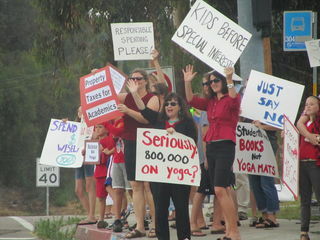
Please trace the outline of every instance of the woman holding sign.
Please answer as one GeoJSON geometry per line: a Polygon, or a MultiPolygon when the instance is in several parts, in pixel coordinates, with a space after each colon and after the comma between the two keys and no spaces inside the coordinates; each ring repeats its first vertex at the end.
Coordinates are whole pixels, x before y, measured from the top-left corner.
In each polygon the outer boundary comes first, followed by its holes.
{"type": "Polygon", "coordinates": [[[310,239],[308,234],[309,230],[311,207],[312,192],[314,191],[317,200],[320,201],[320,161],[319,157],[320,153],[319,146],[320,130],[319,121],[320,101],[318,97],[314,96],[309,96],[306,101],[304,114],[300,118],[297,124],[297,127],[301,135],[300,137],[299,156],[300,161],[299,170],[299,190],[301,205],[301,231],[300,240],[308,240],[310,239]]]}
{"type": "Polygon", "coordinates": [[[209,169],[210,181],[214,189],[215,195],[220,203],[222,211],[225,217],[226,225],[226,235],[224,239],[240,240],[240,234],[237,225],[237,215],[231,193],[230,187],[234,180],[232,169],[233,162],[235,157],[235,150],[236,136],[235,132],[239,116],[240,106],[240,97],[235,90],[232,78],[233,72],[233,68],[226,68],[225,73],[226,77],[215,71],[211,72],[209,80],[210,86],[210,95],[206,98],[201,98],[194,96],[192,91],[191,82],[197,73],[193,71],[193,65],[187,65],[183,72],[184,76],[186,97],[190,105],[201,110],[206,111],[208,116],[209,128],[204,138],[207,143],[206,155],[209,169]]]}
{"type": "MultiPolygon", "coordinates": [[[[188,206],[189,202],[190,186],[188,185],[164,183],[154,183],[151,184],[156,213],[156,234],[158,239],[163,240],[169,240],[170,238],[168,220],[168,209],[171,197],[174,203],[176,214],[176,223],[178,239],[181,240],[190,239],[191,233],[190,229],[189,212],[188,206]]],[[[196,141],[197,137],[196,127],[191,115],[183,99],[175,93],[169,93],[164,100],[164,105],[160,113],[157,112],[145,106],[141,99],[137,93],[137,84],[130,80],[127,85],[134,98],[134,99],[144,118],[151,122],[156,129],[167,129],[168,133],[178,132],[190,137],[196,141]]]]}
{"type": "MultiPolygon", "coordinates": [[[[119,104],[118,108],[124,114],[124,131],[122,135],[124,142],[125,165],[128,179],[132,187],[133,193],[133,201],[135,214],[137,223],[136,228],[125,236],[127,238],[146,237],[144,222],[145,210],[145,201],[144,192],[146,191],[148,200],[149,198],[150,212],[154,211],[152,196],[149,186],[147,182],[136,181],[135,175],[136,165],[136,134],[137,128],[141,128],[150,127],[149,121],[146,120],[141,114],[133,99],[132,93],[127,94],[119,94],[119,101],[124,104],[119,104]]],[[[144,104],[154,111],[159,111],[159,102],[158,98],[149,92],[149,85],[147,73],[141,69],[134,70],[129,79],[135,82],[138,86],[137,93],[142,100],[144,104]]],[[[154,224],[154,220],[153,218],[152,224],[154,224]]],[[[154,219],[154,214],[151,215],[154,219]]],[[[148,234],[151,236],[152,232],[148,234]]]]}

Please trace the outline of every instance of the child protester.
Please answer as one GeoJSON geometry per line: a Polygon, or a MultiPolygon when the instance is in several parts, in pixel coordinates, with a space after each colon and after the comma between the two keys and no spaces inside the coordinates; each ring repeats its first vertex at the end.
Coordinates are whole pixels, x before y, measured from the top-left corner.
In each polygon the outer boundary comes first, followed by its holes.
{"type": "Polygon", "coordinates": [[[314,96],[311,96],[307,98],[305,105],[304,114],[300,118],[297,124],[297,127],[301,135],[300,137],[299,156],[300,163],[299,170],[299,187],[301,207],[301,227],[300,240],[310,240],[308,233],[309,232],[309,228],[311,212],[311,206],[312,192],[314,191],[317,200],[320,201],[320,153],[319,149],[320,141],[320,126],[319,128],[320,120],[319,115],[320,105],[320,101],[318,97],[314,96]]]}
{"type": "Polygon", "coordinates": [[[99,200],[99,220],[97,224],[97,228],[106,228],[108,224],[104,221],[105,211],[105,205],[106,201],[107,193],[105,186],[106,177],[107,173],[107,162],[109,157],[114,153],[115,149],[115,144],[112,136],[110,136],[105,123],[95,125],[95,134],[99,140],[101,153],[100,156],[100,163],[96,165],[94,176],[96,180],[96,196],[99,200]]]}

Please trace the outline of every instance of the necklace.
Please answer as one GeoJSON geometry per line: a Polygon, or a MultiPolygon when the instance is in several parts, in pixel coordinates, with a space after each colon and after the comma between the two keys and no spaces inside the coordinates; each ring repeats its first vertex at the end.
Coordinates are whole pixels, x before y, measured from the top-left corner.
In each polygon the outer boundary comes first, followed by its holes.
{"type": "Polygon", "coordinates": [[[177,120],[169,120],[167,121],[171,124],[175,123],[179,121],[179,119],[175,119],[177,120]]]}

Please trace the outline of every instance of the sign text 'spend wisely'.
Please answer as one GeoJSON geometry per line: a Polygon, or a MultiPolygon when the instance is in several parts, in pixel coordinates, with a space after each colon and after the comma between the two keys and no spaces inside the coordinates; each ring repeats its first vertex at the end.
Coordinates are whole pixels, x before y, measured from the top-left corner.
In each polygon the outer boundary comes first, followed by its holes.
{"type": "Polygon", "coordinates": [[[136,22],[134,23],[115,23],[111,24],[112,37],[113,43],[114,54],[114,58],[116,61],[127,60],[151,60],[151,52],[154,48],[154,39],[153,22],[136,22]]]}
{"type": "Polygon", "coordinates": [[[234,66],[246,47],[251,37],[251,34],[202,0],[197,0],[177,30],[172,38],[173,41],[195,56],[202,61],[222,74],[224,74],[224,68],[234,66]]]}
{"type": "Polygon", "coordinates": [[[110,71],[110,67],[106,66],[108,67],[102,68],[95,72],[87,75],[80,78],[80,96],[83,115],[86,122],[88,126],[92,126],[117,117],[121,116],[123,114],[118,111],[117,107],[119,103],[111,78],[110,71]]]}

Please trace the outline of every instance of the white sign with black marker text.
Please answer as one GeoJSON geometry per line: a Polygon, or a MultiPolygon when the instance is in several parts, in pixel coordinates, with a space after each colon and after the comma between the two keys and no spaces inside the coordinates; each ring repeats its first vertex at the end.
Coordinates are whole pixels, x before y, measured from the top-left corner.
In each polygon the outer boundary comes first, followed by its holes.
{"type": "Polygon", "coordinates": [[[128,60],[152,60],[151,52],[154,48],[154,41],[153,22],[136,22],[134,23],[112,23],[111,26],[113,45],[114,53],[114,57],[115,61],[128,60]]]}
{"type": "Polygon", "coordinates": [[[224,68],[234,66],[246,47],[252,35],[244,29],[202,0],[197,0],[177,30],[172,38],[173,41],[205,63],[220,73],[224,75],[224,68]]]}

